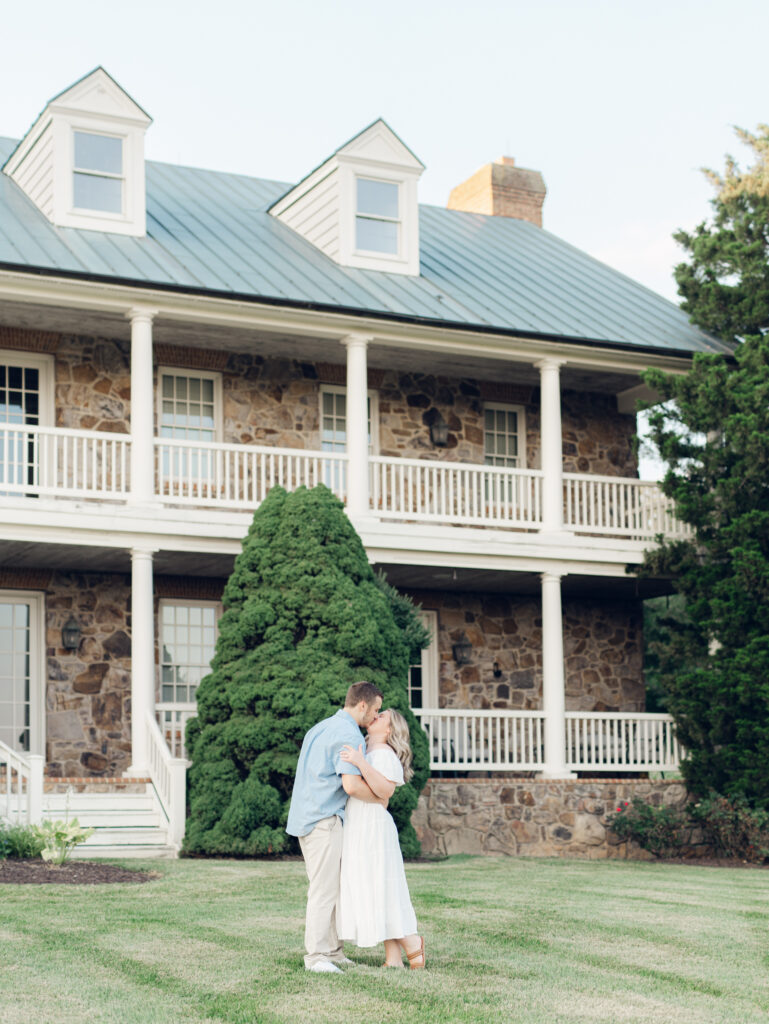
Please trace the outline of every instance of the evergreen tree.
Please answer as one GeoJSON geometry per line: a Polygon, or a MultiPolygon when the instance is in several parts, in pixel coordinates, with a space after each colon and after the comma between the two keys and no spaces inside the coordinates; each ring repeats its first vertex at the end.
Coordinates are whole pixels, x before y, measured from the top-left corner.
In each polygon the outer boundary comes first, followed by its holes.
{"type": "Polygon", "coordinates": [[[692,232],[679,231],[674,236],[690,258],[676,267],[674,272],[683,308],[698,326],[726,340],[731,340],[761,333],[769,327],[769,125],[760,125],[757,134],[737,129],[737,136],[754,151],[755,163],[744,171],[728,156],[723,176],[708,170],[704,172],[716,189],[716,195],[712,201],[713,218],[711,223],[703,222],[692,232]]]}
{"type": "Polygon", "coordinates": [[[670,575],[686,606],[663,621],[666,638],[658,642],[659,674],[679,737],[689,752],[682,769],[692,791],[703,795],[712,789],[728,796],[743,795],[753,805],[769,809],[769,590],[769,336],[748,337],[736,350],[734,359],[712,355],[695,355],[691,371],[682,377],[649,370],[644,378],[669,403],[650,412],[651,438],[669,467],[661,489],[674,500],[678,518],[694,527],[693,540],[665,543],[647,554],[643,571],[652,575],[670,575]]]}
{"type": "Polygon", "coordinates": [[[323,485],[290,493],[274,487],[256,513],[223,595],[224,608],[212,671],[197,688],[198,716],[188,724],[190,814],[184,846],[189,853],[254,855],[287,851],[294,841],[283,832],[299,751],[306,730],[342,707],[348,686],[363,679],[377,684],[383,692],[383,706],[397,708],[409,720],[415,772],[411,783],[397,789],[388,807],[397,824],[403,853],[414,856],[420,849],[410,818],[430,770],[427,737],[408,707],[407,688],[408,667],[430,640],[411,602],[374,575],[361,542],[337,498],[323,485]]]}

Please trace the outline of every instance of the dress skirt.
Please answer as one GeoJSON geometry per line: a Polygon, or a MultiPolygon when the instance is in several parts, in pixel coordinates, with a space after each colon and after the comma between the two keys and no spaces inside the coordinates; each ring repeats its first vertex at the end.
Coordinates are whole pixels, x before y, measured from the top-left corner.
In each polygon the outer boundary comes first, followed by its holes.
{"type": "Polygon", "coordinates": [[[338,938],[354,942],[360,947],[371,947],[390,939],[400,938],[417,933],[416,917],[410,899],[396,827],[392,817],[383,806],[358,800],[350,796],[346,806],[343,836],[340,895],[337,911],[338,938]]]}

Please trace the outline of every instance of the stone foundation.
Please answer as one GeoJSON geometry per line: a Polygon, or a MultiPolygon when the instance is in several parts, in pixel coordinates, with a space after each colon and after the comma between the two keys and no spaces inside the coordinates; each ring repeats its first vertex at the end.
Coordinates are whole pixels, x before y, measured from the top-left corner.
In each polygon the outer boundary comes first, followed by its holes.
{"type": "MultiPolygon", "coordinates": [[[[590,859],[653,859],[652,855],[632,843],[621,842],[607,829],[606,818],[622,802],[639,797],[652,804],[684,808],[689,799],[685,788],[679,781],[638,779],[628,780],[606,779],[549,780],[497,777],[458,779],[431,778],[421,796],[412,818],[424,854],[489,854],[540,857],[580,857],[590,859]]],[[[706,853],[700,833],[693,829],[690,844],[681,854],[706,853]]]]}

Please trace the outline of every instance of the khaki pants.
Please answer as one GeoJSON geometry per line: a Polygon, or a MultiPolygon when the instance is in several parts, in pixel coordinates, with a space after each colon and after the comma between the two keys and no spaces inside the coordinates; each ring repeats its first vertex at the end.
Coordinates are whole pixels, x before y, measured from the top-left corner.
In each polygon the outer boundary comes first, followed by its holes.
{"type": "Polygon", "coordinates": [[[311,832],[299,839],[309,882],[306,913],[305,944],[307,954],[304,959],[307,969],[322,960],[341,960],[344,956],[342,945],[337,936],[336,923],[336,908],[339,896],[343,830],[341,819],[337,815],[320,820],[311,832]]]}

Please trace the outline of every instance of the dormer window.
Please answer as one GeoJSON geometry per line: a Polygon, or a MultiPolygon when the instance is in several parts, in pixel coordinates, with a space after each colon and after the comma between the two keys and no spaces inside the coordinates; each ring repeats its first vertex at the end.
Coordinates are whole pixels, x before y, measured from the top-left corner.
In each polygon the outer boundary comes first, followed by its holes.
{"type": "Polygon", "coordinates": [[[364,252],[398,255],[400,241],[399,186],[395,183],[357,177],[356,226],[356,250],[364,252]]]}
{"type": "Polygon", "coordinates": [[[51,100],[1,168],[26,194],[50,222],[57,226],[141,237],[146,234],[146,207],[144,153],[144,135],[151,120],[146,113],[100,66],[51,100]]]}
{"type": "Polygon", "coordinates": [[[123,139],[116,137],[79,131],[74,131],[73,208],[119,214],[123,213],[123,139]]]}
{"type": "Polygon", "coordinates": [[[342,147],[271,206],[269,212],[340,266],[416,276],[420,272],[417,182],[425,167],[381,119],[371,124],[342,147]]]}

